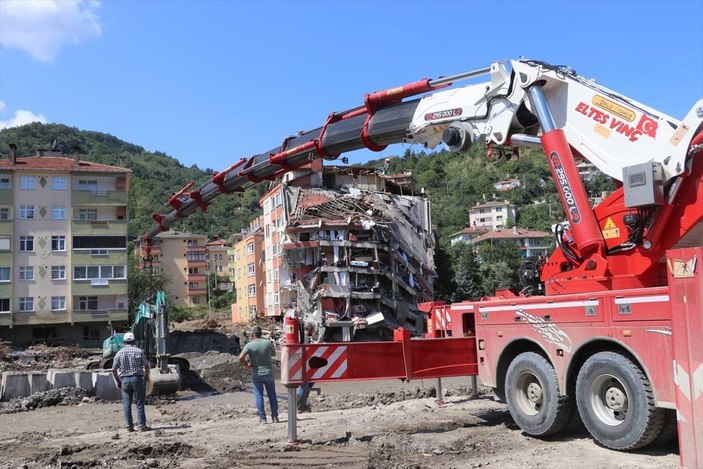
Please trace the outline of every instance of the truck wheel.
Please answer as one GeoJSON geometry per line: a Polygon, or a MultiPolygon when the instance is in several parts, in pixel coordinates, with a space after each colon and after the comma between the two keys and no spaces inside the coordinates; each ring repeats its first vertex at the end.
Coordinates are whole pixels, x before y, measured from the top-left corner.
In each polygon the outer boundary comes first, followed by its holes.
{"type": "Polygon", "coordinates": [[[573,406],[569,398],[565,396],[559,396],[558,380],[555,370],[545,358],[533,352],[526,352],[517,356],[508,367],[505,387],[506,399],[511,416],[523,431],[534,436],[547,436],[562,430],[567,423],[572,412],[573,406]]]}
{"type": "Polygon", "coordinates": [[[578,410],[584,424],[593,438],[603,445],[612,449],[625,450],[640,448],[654,441],[662,429],[665,414],[663,410],[655,407],[652,387],[643,371],[635,364],[623,355],[612,352],[601,352],[590,357],[581,368],[577,377],[576,394],[578,410]]]}

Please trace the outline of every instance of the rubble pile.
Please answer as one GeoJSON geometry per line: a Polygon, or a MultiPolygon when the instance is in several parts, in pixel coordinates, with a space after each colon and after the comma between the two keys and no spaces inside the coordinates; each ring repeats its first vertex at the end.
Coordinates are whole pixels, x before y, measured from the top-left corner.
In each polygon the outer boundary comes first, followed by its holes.
{"type": "Polygon", "coordinates": [[[46,391],[38,392],[27,397],[16,398],[9,401],[0,403],[0,414],[11,413],[31,410],[39,408],[61,405],[75,405],[80,403],[87,399],[87,394],[84,389],[76,387],[64,387],[66,388],[53,389],[46,391]]]}
{"type": "Polygon", "coordinates": [[[80,367],[88,362],[94,354],[89,350],[76,346],[62,345],[58,346],[54,346],[43,344],[36,344],[21,350],[16,350],[9,346],[8,342],[0,343],[0,373],[6,371],[43,371],[52,368],[67,368],[80,367]]]}
{"type": "Polygon", "coordinates": [[[325,341],[352,340],[382,340],[391,338],[393,330],[401,326],[418,336],[425,331],[424,315],[418,310],[418,303],[433,300],[433,281],[435,276],[433,260],[434,241],[428,225],[429,215],[426,200],[422,197],[389,193],[387,185],[383,192],[370,184],[362,188],[317,188],[287,187],[285,193],[291,216],[286,231],[284,255],[293,276],[283,288],[292,291],[299,314],[318,323],[325,341]]]}

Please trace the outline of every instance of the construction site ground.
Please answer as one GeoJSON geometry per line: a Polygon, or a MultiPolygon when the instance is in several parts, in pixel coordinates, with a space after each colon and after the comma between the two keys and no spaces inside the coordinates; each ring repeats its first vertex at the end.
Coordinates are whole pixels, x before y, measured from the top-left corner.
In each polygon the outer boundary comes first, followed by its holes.
{"type": "MultiPolygon", "coordinates": [[[[185,389],[175,396],[148,398],[147,415],[152,431],[128,433],[124,428],[121,402],[98,401],[75,390],[67,390],[49,397],[34,396],[30,406],[21,400],[0,403],[0,468],[168,467],[191,468],[249,467],[460,468],[522,468],[529,467],[552,468],[676,468],[679,462],[676,443],[672,442],[632,452],[616,452],[599,446],[581,429],[545,439],[528,438],[512,421],[506,406],[483,393],[479,399],[470,399],[469,377],[443,380],[444,404],[437,403],[434,380],[406,382],[391,380],[318,384],[310,397],[311,411],[299,414],[296,445],[288,443],[286,388],[278,382],[281,424],[259,424],[253,402],[250,379],[233,354],[210,350],[185,354],[191,363],[191,371],[184,376],[185,389]]],[[[66,354],[62,359],[76,362],[66,354]]]]}

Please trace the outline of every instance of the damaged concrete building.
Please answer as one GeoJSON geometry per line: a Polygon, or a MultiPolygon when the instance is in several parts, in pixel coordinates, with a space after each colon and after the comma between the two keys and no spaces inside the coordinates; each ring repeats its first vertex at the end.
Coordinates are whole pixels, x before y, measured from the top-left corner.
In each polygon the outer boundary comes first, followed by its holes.
{"type": "MultiPolygon", "coordinates": [[[[267,214],[266,199],[272,198],[269,214],[279,200],[282,222],[273,219],[269,222],[277,228],[276,237],[282,245],[276,251],[282,259],[278,263],[280,272],[272,275],[277,282],[266,282],[272,289],[282,314],[289,308],[297,308],[298,314],[319,324],[322,337],[327,341],[374,340],[390,339],[395,328],[401,326],[418,335],[425,331],[425,321],[417,303],[433,300],[434,261],[434,242],[431,229],[430,202],[422,195],[417,195],[411,174],[388,176],[374,168],[320,165],[294,172],[262,199],[265,219],[267,214]]],[[[273,263],[274,259],[267,252],[266,263],[273,263]]]]}

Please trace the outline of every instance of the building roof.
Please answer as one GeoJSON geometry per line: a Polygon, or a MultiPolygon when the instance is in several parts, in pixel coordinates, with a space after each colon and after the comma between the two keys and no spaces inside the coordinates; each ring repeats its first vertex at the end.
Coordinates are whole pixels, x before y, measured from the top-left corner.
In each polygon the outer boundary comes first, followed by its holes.
{"type": "Polygon", "coordinates": [[[451,233],[450,238],[464,234],[475,235],[481,235],[487,232],[489,230],[482,228],[478,228],[468,227],[463,230],[452,234],[451,233]]]}
{"type": "Polygon", "coordinates": [[[500,202],[496,201],[493,201],[482,204],[478,204],[474,206],[469,209],[470,211],[476,209],[485,208],[489,208],[501,206],[510,206],[514,205],[512,204],[508,201],[504,201],[500,202]]]}
{"type": "Polygon", "coordinates": [[[210,242],[206,243],[206,246],[213,246],[228,247],[229,245],[226,240],[218,239],[210,242]]]}
{"type": "Polygon", "coordinates": [[[471,244],[479,243],[483,241],[491,240],[510,239],[539,238],[547,238],[551,236],[550,233],[534,230],[513,228],[512,230],[508,229],[504,230],[490,231],[470,241],[471,244]]]}
{"type": "Polygon", "coordinates": [[[44,171],[77,172],[102,172],[125,173],[132,172],[127,168],[107,165],[84,161],[80,161],[76,164],[74,158],[60,157],[27,157],[25,158],[17,158],[14,164],[8,159],[4,158],[0,158],[0,171],[6,170],[21,171],[35,171],[39,170],[44,171]]]}
{"type": "Polygon", "coordinates": [[[184,233],[175,231],[169,231],[167,232],[163,232],[156,235],[156,238],[167,239],[167,238],[180,239],[193,238],[206,239],[206,236],[201,234],[188,233],[184,233]]]}

